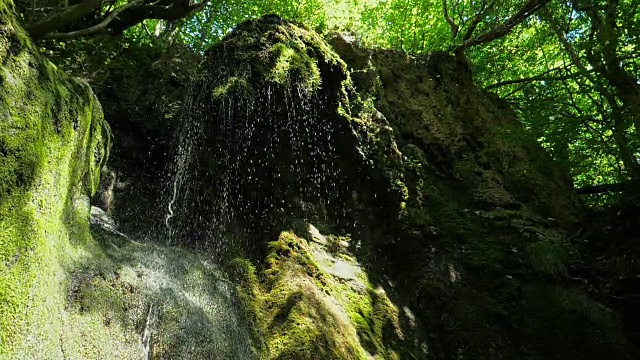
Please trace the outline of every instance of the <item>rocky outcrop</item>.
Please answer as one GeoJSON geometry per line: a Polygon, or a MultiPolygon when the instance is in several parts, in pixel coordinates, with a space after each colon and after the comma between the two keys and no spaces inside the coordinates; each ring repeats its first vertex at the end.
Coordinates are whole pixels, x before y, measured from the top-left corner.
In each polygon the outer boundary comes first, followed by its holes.
{"type": "Polygon", "coordinates": [[[629,352],[616,315],[568,280],[566,265],[573,254],[568,232],[578,216],[578,206],[568,178],[526,134],[509,108],[474,86],[467,65],[446,54],[436,53],[421,59],[387,51],[364,51],[354,40],[339,35],[330,40],[336,52],[314,32],[272,16],[242,24],[206,54],[206,59],[187,99],[181,129],[168,223],[177,241],[213,245],[229,262],[261,343],[264,358],[306,359],[314,354],[326,358],[559,358],[626,358],[629,352]]]}
{"type": "Polygon", "coordinates": [[[344,64],[318,35],[283,21],[275,16],[240,25],[222,44],[210,50],[185,103],[179,138],[173,205],[176,213],[168,222],[177,224],[176,230],[187,230],[195,242],[221,235],[229,227],[249,229],[268,226],[274,213],[301,211],[304,202],[319,203],[335,212],[352,196],[345,182],[356,178],[347,174],[357,172],[358,140],[352,128],[348,73],[344,64]],[[189,224],[188,229],[180,228],[179,224],[189,224]]]}
{"type": "Polygon", "coordinates": [[[100,104],[87,84],[66,75],[41,56],[16,19],[11,0],[0,3],[0,342],[0,358],[29,358],[42,356],[44,342],[59,344],[58,337],[60,322],[53,318],[60,309],[64,290],[59,288],[65,262],[69,260],[65,255],[67,250],[83,242],[82,231],[89,228],[88,213],[77,213],[73,198],[80,194],[89,194],[96,191],[102,166],[106,159],[109,147],[109,128],[103,119],[100,104]],[[19,348],[22,352],[18,355],[14,352],[19,348]]]}
{"type": "Polygon", "coordinates": [[[382,114],[392,130],[392,138],[380,135],[379,149],[389,149],[379,163],[386,164],[391,188],[399,192],[396,217],[387,211],[387,239],[371,240],[367,263],[383,278],[391,278],[407,299],[437,340],[432,342],[431,355],[436,358],[449,358],[462,349],[473,357],[523,358],[523,354],[548,358],[592,358],[629,356],[629,348],[616,314],[591,297],[582,283],[573,281],[567,269],[576,259],[578,246],[570,240],[576,233],[568,233],[575,225],[580,213],[579,204],[567,175],[558,168],[520,126],[513,112],[499,100],[475,87],[466,64],[448,54],[436,53],[417,59],[397,52],[364,50],[352,39],[335,34],[329,40],[350,68],[355,85],[365,102],[369,99],[382,114]],[[396,153],[395,145],[401,154],[396,162],[384,162],[396,153]]]}
{"type": "Polygon", "coordinates": [[[51,52],[51,60],[74,76],[87,79],[101,103],[105,119],[110,125],[113,136],[113,145],[111,150],[108,171],[104,172],[100,193],[94,199],[103,209],[108,210],[121,229],[131,235],[143,237],[148,236],[152,229],[162,222],[166,209],[165,182],[169,181],[166,172],[167,165],[172,157],[171,146],[184,95],[190,83],[192,74],[202,56],[176,42],[170,44],[162,42],[139,42],[129,39],[107,38],[69,42],[51,52]],[[69,59],[84,59],[78,63],[69,59]]]}

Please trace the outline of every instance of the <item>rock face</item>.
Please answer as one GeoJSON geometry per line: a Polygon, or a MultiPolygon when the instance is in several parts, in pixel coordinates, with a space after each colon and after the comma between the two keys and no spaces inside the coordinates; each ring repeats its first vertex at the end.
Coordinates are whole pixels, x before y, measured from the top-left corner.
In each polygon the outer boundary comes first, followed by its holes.
{"type": "Polygon", "coordinates": [[[461,351],[473,358],[597,358],[611,356],[628,357],[629,348],[614,313],[588,296],[586,291],[568,282],[567,268],[578,248],[568,240],[567,231],[578,217],[578,204],[567,176],[551,162],[537,144],[528,138],[512,112],[489,94],[482,93],[473,83],[465,64],[450,56],[436,53],[422,58],[412,58],[400,53],[366,51],[342,36],[334,35],[329,40],[350,68],[355,85],[364,100],[369,98],[393,128],[393,139],[378,147],[393,155],[393,142],[402,155],[398,162],[388,163],[387,172],[401,195],[396,217],[387,212],[387,238],[370,241],[369,260],[372,269],[382,269],[380,277],[392,279],[405,299],[410,299],[418,317],[437,340],[430,343],[432,357],[450,358],[461,351]]]}
{"type": "Polygon", "coordinates": [[[72,199],[78,194],[94,192],[97,187],[102,166],[107,156],[109,145],[109,129],[103,119],[100,104],[87,84],[66,75],[40,55],[15,18],[12,1],[3,1],[0,5],[0,317],[0,358],[10,357],[15,347],[33,345],[32,352],[23,354],[23,359],[42,354],[33,341],[43,343],[48,339],[56,336],[55,328],[58,324],[48,322],[57,305],[59,279],[63,250],[70,246],[70,237],[81,227],[74,224],[88,224],[88,219],[75,212],[72,199]]]}
{"type": "Polygon", "coordinates": [[[245,228],[267,226],[276,212],[291,213],[293,206],[300,210],[305,202],[330,207],[335,211],[350,196],[344,183],[354,178],[345,174],[356,172],[357,140],[350,117],[348,74],[344,64],[319,36],[275,17],[266,17],[262,21],[243,23],[220,45],[209,51],[200,74],[192,86],[184,110],[184,120],[181,124],[174,203],[177,213],[171,221],[177,224],[189,223],[191,233],[200,232],[201,240],[216,235],[212,231],[221,231],[232,225],[245,228]]]}
{"type": "Polygon", "coordinates": [[[141,237],[149,235],[140,233],[154,228],[163,221],[166,203],[163,192],[167,177],[165,173],[166,167],[172,156],[170,146],[184,96],[190,83],[192,73],[201,58],[181,45],[153,46],[130,43],[125,47],[115,39],[103,39],[98,45],[91,43],[74,44],[90,58],[103,60],[93,62],[79,69],[71,69],[80,76],[85,75],[92,79],[91,86],[102,104],[105,118],[111,126],[113,137],[113,145],[109,162],[109,171],[100,183],[106,188],[115,185],[115,189],[100,194],[98,200],[109,206],[103,208],[110,211],[123,232],[141,237]],[[106,48],[109,55],[107,65],[103,54],[106,48]],[[105,195],[118,194],[117,200],[112,195],[105,202],[105,195]]]}
{"type": "MultiPolygon", "coordinates": [[[[333,35],[326,42],[312,31],[272,16],[243,24],[206,54],[206,59],[189,91],[178,132],[177,158],[166,225],[173,229],[173,241],[214,246],[236,283],[246,314],[236,313],[236,293],[208,254],[130,241],[106,212],[89,205],[102,173],[105,205],[123,181],[102,170],[109,148],[110,132],[97,99],[86,84],[64,74],[40,55],[19,26],[10,1],[2,1],[0,13],[0,358],[140,358],[252,358],[256,352],[264,359],[582,359],[634,359],[616,313],[588,295],[567,269],[577,248],[570,231],[579,211],[567,177],[525,133],[508,107],[474,86],[467,65],[444,53],[415,59],[399,53],[363,50],[352,36],[333,35]],[[244,314],[255,332],[248,335],[244,314]]],[[[148,91],[127,93],[130,78],[104,82],[100,92],[111,101],[107,112],[111,118],[122,118],[118,134],[143,133],[140,150],[126,156],[126,140],[121,148],[122,163],[150,165],[148,177],[157,177],[170,136],[163,129],[174,115],[188,70],[176,77],[170,67],[161,80],[171,92],[161,105],[148,91]],[[140,123],[129,129],[128,113],[140,123]]],[[[618,281],[603,286],[619,287],[616,307],[634,315],[636,281],[633,256],[620,263],[618,254],[586,259],[596,271],[588,276],[600,279],[602,270],[618,281]]],[[[633,250],[634,216],[620,218],[622,235],[605,229],[589,230],[591,253],[607,251],[597,240],[610,235],[618,238],[615,248],[633,250]]],[[[130,225],[153,223],[139,219],[142,207],[134,206],[139,198],[157,195],[139,190],[149,184],[141,181],[127,191],[138,194],[119,214],[139,216],[130,225]]],[[[136,82],[157,70],[158,62],[151,60],[136,82]]]]}
{"type": "Polygon", "coordinates": [[[573,252],[567,233],[578,216],[578,205],[567,176],[553,165],[535,141],[528,138],[510,109],[475,87],[466,65],[443,53],[415,59],[393,52],[360,50],[354,40],[337,34],[329,39],[334,49],[311,31],[273,16],[242,24],[206,54],[206,59],[187,99],[181,129],[169,224],[182,241],[213,244],[232,260],[230,264],[262,345],[263,359],[308,359],[320,353],[322,358],[446,359],[461,358],[626,358],[630,354],[615,313],[588,296],[586,292],[568,280],[566,265],[573,252]]]}

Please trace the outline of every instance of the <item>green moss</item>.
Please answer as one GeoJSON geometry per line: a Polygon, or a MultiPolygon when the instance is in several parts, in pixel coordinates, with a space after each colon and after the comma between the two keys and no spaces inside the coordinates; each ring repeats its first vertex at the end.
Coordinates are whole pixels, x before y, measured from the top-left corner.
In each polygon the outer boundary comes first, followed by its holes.
{"type": "MultiPolygon", "coordinates": [[[[238,288],[245,307],[252,313],[259,330],[257,336],[263,344],[262,359],[305,359],[312,358],[335,359],[400,359],[402,354],[408,355],[410,346],[403,345],[405,338],[400,329],[398,308],[392,303],[382,289],[374,289],[363,272],[358,277],[358,286],[323,271],[310,252],[320,250],[318,244],[309,242],[291,231],[283,231],[276,240],[269,242],[266,264],[262,271],[256,273],[254,265],[244,259],[236,259],[231,262],[232,273],[242,279],[238,288]]],[[[340,242],[350,242],[350,237],[327,235],[326,251],[333,253],[339,258],[357,264],[356,259],[345,251],[340,242]]]]}
{"type": "Polygon", "coordinates": [[[364,358],[357,355],[357,348],[353,345],[354,333],[349,334],[348,323],[336,316],[335,312],[328,307],[326,295],[320,290],[319,281],[320,271],[307,254],[305,241],[291,232],[283,232],[278,239],[269,243],[266,267],[260,276],[256,276],[250,263],[246,260],[236,259],[231,264],[235,274],[244,278],[239,289],[245,307],[255,314],[254,318],[258,326],[258,336],[263,344],[262,359],[305,359],[318,357],[326,359],[351,359],[364,358]],[[247,288],[253,290],[248,293],[247,288]]]}
{"type": "Polygon", "coordinates": [[[230,54],[225,58],[233,58],[234,65],[229,66],[226,61],[221,64],[207,64],[216,70],[216,86],[212,92],[214,98],[227,94],[229,90],[237,88],[245,91],[247,87],[247,81],[255,85],[264,80],[286,87],[299,86],[301,89],[310,93],[319,91],[322,84],[323,72],[336,70],[346,74],[346,66],[343,62],[319,35],[302,25],[290,23],[276,17],[272,17],[268,21],[264,19],[242,23],[228,36],[224,39],[225,49],[230,54]]]}
{"type": "Polygon", "coordinates": [[[212,93],[213,98],[216,99],[229,94],[230,92],[239,93],[245,93],[250,90],[250,86],[245,78],[234,77],[228,79],[226,83],[215,88],[212,93]]]}
{"type": "Polygon", "coordinates": [[[560,278],[566,275],[565,263],[567,262],[567,257],[566,248],[559,238],[554,238],[546,237],[542,239],[531,243],[527,246],[527,250],[530,255],[532,266],[540,273],[555,276],[553,277],[560,278]]]}
{"type": "Polygon", "coordinates": [[[103,122],[99,105],[87,85],[65,75],[39,55],[9,9],[3,8],[0,14],[2,19],[0,33],[0,73],[3,85],[0,94],[0,311],[0,356],[10,356],[30,332],[43,333],[42,341],[51,336],[54,325],[52,307],[60,306],[61,298],[58,285],[63,273],[62,267],[72,232],[73,224],[76,220],[72,198],[79,186],[91,192],[96,189],[96,173],[105,159],[108,140],[107,125],[103,122]],[[52,324],[44,326],[49,320],[52,324]]]}
{"type": "Polygon", "coordinates": [[[278,43],[272,46],[269,50],[270,55],[274,57],[273,66],[269,75],[269,79],[282,85],[286,85],[290,84],[291,78],[297,79],[301,79],[301,84],[305,90],[310,92],[318,89],[321,85],[321,78],[316,59],[311,57],[307,54],[305,44],[298,40],[292,40],[285,43],[278,43]]]}

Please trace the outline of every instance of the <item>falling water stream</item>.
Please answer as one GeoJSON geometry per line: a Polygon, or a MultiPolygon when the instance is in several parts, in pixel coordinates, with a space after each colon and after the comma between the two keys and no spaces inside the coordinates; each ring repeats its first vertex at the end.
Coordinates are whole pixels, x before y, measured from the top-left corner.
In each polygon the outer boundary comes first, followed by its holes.
{"type": "Polygon", "coordinates": [[[335,207],[344,195],[344,149],[339,148],[350,142],[339,134],[352,134],[349,122],[339,117],[337,109],[340,95],[340,80],[346,77],[342,69],[326,65],[321,71],[322,86],[310,87],[303,74],[290,72],[286,81],[277,81],[263,73],[270,63],[260,63],[265,54],[258,51],[244,59],[237,59],[244,49],[224,42],[208,52],[201,75],[192,83],[184,104],[176,145],[173,169],[174,177],[167,192],[170,196],[166,203],[165,227],[169,233],[169,242],[205,245],[219,254],[251,245],[235,242],[229,234],[235,232],[247,233],[253,230],[263,230],[273,227],[273,214],[291,215],[308,204],[314,207],[316,213],[325,213],[325,208],[335,207]]]}
{"type": "MultiPolygon", "coordinates": [[[[225,232],[231,223],[266,225],[261,223],[273,212],[287,212],[295,199],[311,202],[323,207],[339,197],[340,170],[336,161],[338,157],[333,138],[336,127],[327,108],[329,101],[326,94],[308,88],[299,81],[284,85],[255,78],[251,69],[239,65],[231,66],[223,63],[213,75],[209,73],[193,85],[185,104],[175,164],[175,176],[168,203],[165,224],[173,240],[177,232],[187,233],[223,251],[230,244],[214,239],[225,232]],[[227,87],[226,93],[212,97],[219,87],[227,87]]],[[[222,60],[226,55],[217,55],[222,60]]]]}

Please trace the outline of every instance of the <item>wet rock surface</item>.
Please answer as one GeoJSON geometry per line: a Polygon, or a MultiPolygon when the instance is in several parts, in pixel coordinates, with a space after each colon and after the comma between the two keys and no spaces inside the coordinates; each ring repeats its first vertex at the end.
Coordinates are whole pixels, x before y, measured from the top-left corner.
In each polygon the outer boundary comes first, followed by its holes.
{"type": "Polygon", "coordinates": [[[184,239],[214,245],[232,262],[245,306],[250,310],[265,358],[303,358],[320,353],[325,358],[417,358],[448,359],[462,356],[476,358],[599,358],[603,356],[627,357],[628,347],[615,314],[568,280],[566,265],[571,254],[567,233],[578,217],[578,206],[567,176],[553,165],[533,139],[528,139],[510,109],[474,86],[467,65],[442,52],[416,59],[394,52],[361,50],[355,39],[339,38],[330,41],[342,58],[313,32],[275,17],[244,23],[210,50],[187,101],[187,110],[181,125],[173,203],[176,213],[168,221],[184,239]],[[338,340],[336,333],[349,334],[338,340]]]}

